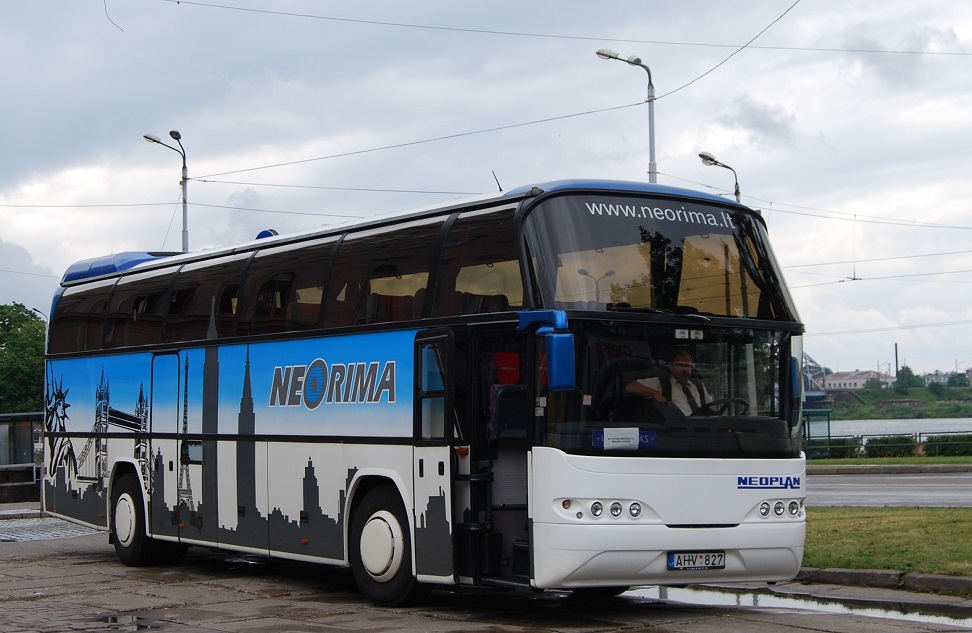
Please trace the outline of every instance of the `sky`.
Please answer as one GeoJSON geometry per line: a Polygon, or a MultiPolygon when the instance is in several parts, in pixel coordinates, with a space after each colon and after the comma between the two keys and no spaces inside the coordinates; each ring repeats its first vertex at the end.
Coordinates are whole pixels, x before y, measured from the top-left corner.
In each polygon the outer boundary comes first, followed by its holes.
{"type": "Polygon", "coordinates": [[[943,0],[763,0],[491,2],[487,3],[299,0],[192,2],[168,0],[52,0],[23,4],[0,23],[0,304],[18,302],[47,314],[63,271],[75,261],[124,251],[181,250],[181,155],[142,138],[149,133],[174,146],[168,131],[179,130],[187,157],[189,248],[197,251],[251,240],[266,227],[287,233],[392,211],[448,202],[460,197],[564,178],[648,179],[647,74],[641,68],[594,55],[602,47],[638,57],[649,67],[656,92],[654,133],[659,183],[732,197],[733,172],[701,163],[702,150],[736,170],[744,204],[761,211],[806,331],[805,352],[833,371],[912,369],[918,373],[972,368],[972,183],[967,143],[972,137],[972,3],[943,0]]]}

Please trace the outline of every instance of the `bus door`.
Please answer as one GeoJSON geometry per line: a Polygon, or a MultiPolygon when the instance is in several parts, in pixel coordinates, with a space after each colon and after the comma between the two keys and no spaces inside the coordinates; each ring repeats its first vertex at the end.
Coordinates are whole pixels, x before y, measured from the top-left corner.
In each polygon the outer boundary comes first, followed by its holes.
{"type": "Polygon", "coordinates": [[[418,581],[451,584],[454,580],[453,539],[453,493],[452,484],[454,467],[452,443],[454,423],[453,390],[453,340],[451,332],[445,329],[437,329],[417,334],[415,345],[414,408],[415,431],[413,504],[415,565],[418,581]]]}
{"type": "Polygon", "coordinates": [[[153,535],[177,537],[179,532],[175,513],[179,468],[179,442],[174,438],[179,429],[180,407],[183,378],[178,353],[167,353],[154,356],[152,362],[152,383],[150,397],[150,428],[153,436],[164,434],[161,439],[154,436],[149,448],[151,452],[150,459],[151,485],[149,489],[149,524],[153,535]]]}

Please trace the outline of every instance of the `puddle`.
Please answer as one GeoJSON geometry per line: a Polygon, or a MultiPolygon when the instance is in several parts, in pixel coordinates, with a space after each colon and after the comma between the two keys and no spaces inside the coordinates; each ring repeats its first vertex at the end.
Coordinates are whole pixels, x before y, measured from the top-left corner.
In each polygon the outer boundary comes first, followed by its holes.
{"type": "Polygon", "coordinates": [[[881,609],[872,607],[849,605],[839,602],[803,597],[794,597],[768,593],[727,591],[703,588],[681,588],[652,586],[632,590],[622,595],[628,596],[706,606],[734,606],[760,608],[785,609],[833,614],[849,614],[902,621],[909,621],[930,624],[944,624],[972,629],[972,618],[963,618],[881,609]]]}
{"type": "Polygon", "coordinates": [[[98,621],[109,624],[112,630],[123,631],[141,631],[161,628],[157,623],[151,623],[143,617],[132,615],[119,615],[115,616],[107,616],[98,621]]]}

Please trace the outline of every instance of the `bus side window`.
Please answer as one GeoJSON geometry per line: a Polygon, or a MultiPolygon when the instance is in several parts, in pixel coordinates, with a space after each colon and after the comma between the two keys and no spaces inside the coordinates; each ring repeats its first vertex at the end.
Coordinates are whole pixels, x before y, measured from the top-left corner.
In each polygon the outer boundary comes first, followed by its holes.
{"type": "Polygon", "coordinates": [[[105,313],[112,282],[108,281],[101,286],[71,293],[70,288],[58,299],[51,323],[49,353],[64,353],[97,350],[101,348],[105,313]]]}
{"type": "Polygon", "coordinates": [[[437,218],[407,225],[392,231],[380,229],[357,236],[349,236],[342,242],[334,259],[324,320],[327,327],[407,320],[421,315],[421,299],[427,286],[432,259],[433,243],[443,220],[437,218]]]}
{"type": "Polygon", "coordinates": [[[168,277],[160,278],[157,273],[149,277],[124,279],[116,285],[110,301],[106,325],[105,348],[113,348],[125,346],[156,344],[161,343],[163,323],[168,295],[168,277]]]}
{"type": "Polygon", "coordinates": [[[299,251],[299,256],[295,256],[291,269],[295,271],[293,297],[287,313],[286,330],[303,330],[315,328],[319,325],[325,283],[327,276],[329,261],[335,238],[331,238],[319,244],[299,251]]]}
{"type": "Polygon", "coordinates": [[[363,250],[362,239],[353,239],[350,235],[339,246],[332,263],[325,306],[324,323],[327,327],[339,327],[353,324],[360,304],[363,299],[362,281],[366,274],[361,270],[359,252],[363,250]]]}
{"type": "Polygon", "coordinates": [[[285,314],[291,298],[293,274],[286,270],[289,262],[285,259],[266,255],[267,251],[260,251],[250,262],[247,268],[244,283],[240,292],[240,299],[243,303],[238,330],[238,335],[250,335],[280,332],[285,329],[285,314]]]}
{"type": "Polygon", "coordinates": [[[509,311],[523,306],[523,289],[513,225],[514,208],[510,207],[496,211],[464,213],[456,220],[443,246],[439,278],[433,306],[433,316],[447,316],[509,311]]]}
{"type": "Polygon", "coordinates": [[[245,253],[216,265],[206,262],[186,265],[179,273],[174,283],[170,300],[165,332],[165,342],[176,342],[208,339],[211,320],[216,327],[217,339],[234,335],[238,295],[244,264],[250,253],[245,253]]]}

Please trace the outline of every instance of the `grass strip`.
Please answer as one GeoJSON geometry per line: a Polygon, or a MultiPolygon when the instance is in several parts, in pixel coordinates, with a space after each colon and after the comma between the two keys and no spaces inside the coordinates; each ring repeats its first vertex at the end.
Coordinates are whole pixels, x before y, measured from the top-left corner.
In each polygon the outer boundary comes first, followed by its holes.
{"type": "Polygon", "coordinates": [[[972,576],[972,508],[858,507],[810,507],[808,511],[806,548],[803,563],[804,567],[890,570],[959,576],[972,576]]]}

